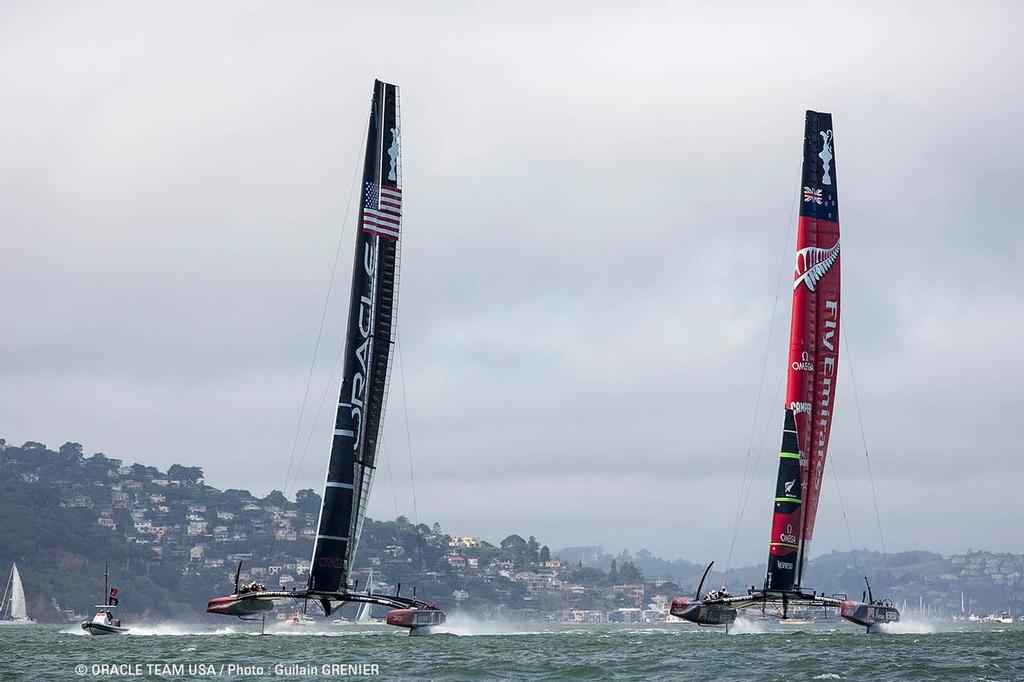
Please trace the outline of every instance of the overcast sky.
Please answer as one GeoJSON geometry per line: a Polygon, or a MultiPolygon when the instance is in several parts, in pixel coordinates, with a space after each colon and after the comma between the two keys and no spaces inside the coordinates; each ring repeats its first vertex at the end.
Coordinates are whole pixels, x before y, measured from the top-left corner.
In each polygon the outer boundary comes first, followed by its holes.
{"type": "Polygon", "coordinates": [[[837,409],[814,552],[849,548],[835,485],[837,475],[856,546],[880,546],[851,380],[855,380],[888,547],[952,552],[975,548],[1022,551],[1024,363],[1018,350],[1024,311],[1021,223],[1024,7],[1018,3],[730,3],[359,3],[3,3],[0,7],[0,289],[0,435],[15,443],[80,441],[87,451],[164,467],[176,462],[203,467],[210,485],[266,491],[282,488],[339,236],[347,229],[298,448],[298,487],[321,487],[328,453],[334,364],[343,336],[355,208],[347,209],[375,76],[401,85],[405,208],[400,315],[402,369],[391,383],[385,454],[369,510],[377,518],[401,513],[495,541],[514,531],[552,545],[599,544],[698,560],[727,558],[752,428],[754,477],[733,563],[764,561],[781,425],[795,220],[804,109],[833,112],[843,234],[843,347],[837,409]],[[326,386],[328,408],[309,432],[326,386]],[[410,486],[410,444],[417,505],[410,486]]]}

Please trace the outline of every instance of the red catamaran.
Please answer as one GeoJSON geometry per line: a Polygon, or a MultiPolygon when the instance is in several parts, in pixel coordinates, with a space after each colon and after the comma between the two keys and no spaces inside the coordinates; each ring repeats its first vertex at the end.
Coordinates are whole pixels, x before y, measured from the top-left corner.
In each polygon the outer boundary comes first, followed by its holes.
{"type": "Polygon", "coordinates": [[[392,607],[386,622],[422,635],[445,621],[445,615],[435,604],[400,595],[401,585],[394,595],[359,591],[350,579],[368,502],[382,427],[395,340],[402,205],[399,88],[394,85],[375,80],[368,131],[354,259],[343,374],[325,486],[308,581],[304,590],[274,591],[255,583],[240,588],[236,571],[234,594],[209,600],[206,612],[246,618],[270,611],[275,600],[300,600],[304,607],[311,599],[327,615],[348,601],[392,607]]]}
{"type": "Polygon", "coordinates": [[[840,239],[838,197],[831,114],[807,111],[805,122],[801,208],[798,226],[786,403],[767,569],[763,589],[750,589],[747,595],[735,596],[714,592],[699,598],[711,565],[706,569],[695,598],[677,597],[669,608],[672,615],[703,625],[727,625],[736,619],[736,608],[760,607],[764,613],[770,605],[782,618],[787,618],[790,606],[829,606],[838,608],[842,617],[871,629],[878,624],[899,621],[899,613],[888,600],[875,602],[868,584],[865,601],[857,602],[838,594],[828,597],[803,587],[802,580],[816,516],[832,420],[839,354],[840,305],[840,239]]]}

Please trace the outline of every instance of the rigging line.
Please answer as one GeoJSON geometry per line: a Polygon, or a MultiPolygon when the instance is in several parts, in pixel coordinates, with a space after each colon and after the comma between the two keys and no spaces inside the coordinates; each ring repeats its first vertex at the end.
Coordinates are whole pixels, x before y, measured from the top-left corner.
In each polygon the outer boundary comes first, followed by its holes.
{"type": "MultiPolygon", "coordinates": [[[[336,276],[337,267],[340,257],[344,238],[349,224],[352,199],[355,193],[356,182],[361,165],[360,161],[364,155],[365,144],[361,142],[359,146],[359,154],[357,154],[355,168],[346,205],[342,227],[338,239],[330,276],[328,288],[324,301],[313,351],[313,355],[308,373],[298,419],[291,449],[285,480],[286,488],[291,475],[296,449],[299,440],[310,388],[324,329],[329,304],[336,276]]],[[[361,130],[360,139],[364,139],[365,135],[361,130]]]]}
{"type": "MultiPolygon", "coordinates": [[[[294,475],[291,482],[292,487],[296,484],[301,473],[304,462],[317,428],[323,408],[334,384],[335,378],[339,374],[339,370],[342,360],[345,347],[343,343],[339,348],[333,365],[331,375],[324,387],[318,406],[317,411],[307,436],[305,444],[295,468],[294,475]]],[[[289,484],[287,480],[285,483],[286,490],[284,491],[286,496],[289,494],[289,484]]]]}
{"type": "Polygon", "coordinates": [[[856,383],[849,339],[849,322],[844,325],[846,329],[843,335],[843,342],[846,349],[847,363],[850,369],[851,383],[854,395],[862,441],[875,511],[884,564],[891,593],[893,584],[891,572],[888,560],[888,554],[885,543],[883,529],[875,486],[872,473],[865,431],[856,383]]]}
{"type": "Polygon", "coordinates": [[[850,548],[851,554],[858,576],[862,575],[859,566],[857,559],[849,523],[841,490],[838,468],[835,462],[835,454],[831,459],[826,459],[826,466],[831,466],[832,476],[834,481],[842,515],[850,548]]]}
{"type": "MultiPolygon", "coordinates": [[[[772,334],[779,304],[781,286],[786,269],[785,265],[786,259],[785,254],[789,247],[789,241],[799,196],[799,186],[796,186],[790,203],[791,208],[786,227],[783,249],[782,267],[780,267],[775,289],[775,293],[770,320],[766,336],[766,345],[762,363],[762,368],[756,397],[747,450],[744,463],[744,470],[740,488],[742,501],[742,491],[746,487],[751,455],[752,451],[763,390],[771,348],[772,334]]],[[[741,508],[738,508],[734,524],[734,529],[727,561],[725,573],[729,573],[742,515],[741,508]]]]}
{"type": "MultiPolygon", "coordinates": [[[[345,235],[349,224],[352,199],[355,191],[360,165],[359,161],[364,155],[365,150],[364,133],[360,132],[359,152],[356,157],[356,162],[345,211],[341,230],[339,234],[329,280],[328,288],[324,301],[310,365],[289,457],[282,493],[287,491],[292,473],[296,449],[300,436],[313,375],[315,368],[326,319],[329,304],[336,276],[337,268],[345,235]]],[[[277,535],[276,530],[272,534],[267,557],[272,557],[277,535]]],[[[310,429],[315,430],[315,420],[310,429]]]]}
{"type": "Polygon", "coordinates": [[[388,477],[392,494],[396,518],[400,515],[399,510],[396,490],[392,473],[392,468],[389,455],[386,448],[386,444],[383,440],[381,443],[381,447],[383,455],[387,468],[388,477]]]}
{"type": "Polygon", "coordinates": [[[399,364],[399,370],[402,387],[403,405],[403,410],[405,423],[410,475],[410,482],[412,494],[413,504],[414,519],[417,525],[419,524],[414,472],[413,471],[413,461],[410,430],[409,426],[408,407],[405,376],[404,375],[404,362],[402,356],[399,330],[396,326],[395,334],[396,338],[396,347],[399,364]]]}
{"type": "MultiPolygon", "coordinates": [[[[740,518],[741,520],[749,501],[758,468],[765,450],[765,443],[767,442],[768,432],[771,425],[771,420],[767,420],[763,432],[759,449],[757,455],[754,460],[754,466],[745,494],[741,489],[742,504],[740,510],[740,518]]],[[[777,400],[780,393],[783,381],[786,376],[784,372],[780,377],[776,387],[773,400],[777,400]]],[[[726,572],[727,573],[731,566],[728,566],[726,572]]],[[[735,537],[732,543],[735,544],[735,537]]]]}

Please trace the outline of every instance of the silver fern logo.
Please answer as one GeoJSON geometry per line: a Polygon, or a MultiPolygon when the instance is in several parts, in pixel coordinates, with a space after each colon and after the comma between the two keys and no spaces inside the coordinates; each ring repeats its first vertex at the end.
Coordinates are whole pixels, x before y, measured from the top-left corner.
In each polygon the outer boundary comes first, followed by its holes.
{"type": "Polygon", "coordinates": [[[826,274],[839,257],[840,249],[840,244],[838,240],[833,247],[827,249],[818,247],[807,247],[798,251],[796,261],[796,278],[794,282],[794,291],[803,282],[810,291],[814,292],[818,283],[826,274]]]}

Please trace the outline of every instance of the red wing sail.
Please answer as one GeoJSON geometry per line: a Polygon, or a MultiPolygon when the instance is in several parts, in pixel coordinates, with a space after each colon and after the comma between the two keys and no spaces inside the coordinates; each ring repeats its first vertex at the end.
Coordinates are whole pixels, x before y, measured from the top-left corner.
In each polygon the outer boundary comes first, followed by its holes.
{"type": "Polygon", "coordinates": [[[786,403],[786,424],[781,455],[766,588],[789,591],[799,584],[808,544],[812,538],[831,426],[838,363],[840,306],[840,241],[837,186],[831,114],[807,111],[805,126],[801,205],[798,227],[786,403]],[[794,454],[799,456],[799,482],[795,481],[794,454]],[[786,436],[795,436],[796,452],[788,445],[786,436]],[[791,495],[798,489],[798,498],[791,495]]]}

